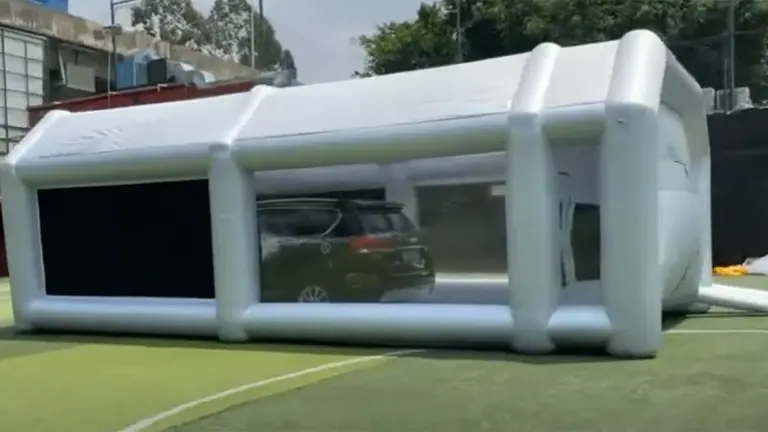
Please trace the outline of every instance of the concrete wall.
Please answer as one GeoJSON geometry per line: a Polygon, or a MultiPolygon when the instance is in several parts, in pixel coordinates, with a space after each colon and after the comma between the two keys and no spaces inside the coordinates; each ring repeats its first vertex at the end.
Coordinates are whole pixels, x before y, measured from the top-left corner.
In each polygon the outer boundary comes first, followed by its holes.
{"type": "MultiPolygon", "coordinates": [[[[111,51],[111,39],[101,40],[97,35],[102,28],[102,24],[47,9],[27,2],[16,0],[0,1],[0,25],[3,25],[65,41],[71,43],[106,51],[111,51]]],[[[116,37],[117,51],[122,54],[129,54],[134,51],[151,48],[161,56],[190,64],[199,69],[211,72],[219,79],[228,79],[240,77],[256,77],[258,72],[245,66],[158,40],[141,32],[132,32],[116,37]]]]}

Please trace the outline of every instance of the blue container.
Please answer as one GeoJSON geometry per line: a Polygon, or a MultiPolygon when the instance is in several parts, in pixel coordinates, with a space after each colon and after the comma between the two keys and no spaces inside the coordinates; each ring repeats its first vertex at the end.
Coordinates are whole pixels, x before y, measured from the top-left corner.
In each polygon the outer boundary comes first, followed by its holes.
{"type": "Polygon", "coordinates": [[[68,4],[69,0],[28,0],[29,2],[64,13],[68,13],[68,4]]]}
{"type": "Polygon", "coordinates": [[[125,56],[123,60],[119,62],[116,68],[116,87],[118,90],[142,86],[147,84],[147,63],[161,57],[151,50],[141,50],[129,56],[125,56]]]}

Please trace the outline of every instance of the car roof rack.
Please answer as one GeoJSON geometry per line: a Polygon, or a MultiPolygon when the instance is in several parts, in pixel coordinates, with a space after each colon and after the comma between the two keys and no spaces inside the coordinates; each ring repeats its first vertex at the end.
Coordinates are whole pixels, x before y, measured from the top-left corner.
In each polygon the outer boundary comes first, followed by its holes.
{"type": "Polygon", "coordinates": [[[403,205],[396,202],[376,200],[355,199],[333,198],[277,198],[257,201],[257,205],[269,208],[275,206],[294,206],[311,205],[326,206],[345,205],[368,208],[381,208],[402,209],[403,205]]]}
{"type": "Polygon", "coordinates": [[[257,200],[257,204],[262,205],[274,205],[295,204],[334,204],[340,200],[329,198],[278,198],[276,199],[257,200]]]}
{"type": "Polygon", "coordinates": [[[367,200],[345,200],[355,205],[360,207],[369,208],[382,208],[401,209],[405,206],[400,203],[389,201],[367,200]]]}

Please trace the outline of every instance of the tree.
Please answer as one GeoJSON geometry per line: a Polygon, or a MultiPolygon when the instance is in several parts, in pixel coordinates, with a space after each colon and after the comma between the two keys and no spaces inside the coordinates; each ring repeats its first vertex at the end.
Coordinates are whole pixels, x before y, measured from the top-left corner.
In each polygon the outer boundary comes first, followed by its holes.
{"type": "Polygon", "coordinates": [[[447,23],[448,13],[444,4],[436,3],[431,5],[422,4],[417,12],[417,18],[413,21],[385,23],[379,26],[375,35],[371,36],[361,36],[359,42],[367,55],[367,61],[364,71],[356,73],[357,76],[377,75],[438,66],[451,63],[455,58],[453,54],[455,44],[452,37],[453,29],[447,23]]]}
{"type": "MultiPolygon", "coordinates": [[[[366,63],[361,75],[390,73],[448,64],[458,61],[470,61],[529,51],[541,42],[550,41],[564,46],[615,39],[634,28],[648,28],[662,37],[678,58],[703,86],[722,87],[723,53],[727,47],[726,26],[729,2],[720,0],[440,0],[432,4],[422,4],[413,21],[381,24],[373,35],[360,36],[359,42],[366,54],[366,63]]],[[[739,0],[736,12],[736,25],[738,30],[736,76],[737,85],[749,86],[755,98],[768,97],[768,45],[768,4],[759,0],[739,0]]]]}
{"type": "Polygon", "coordinates": [[[228,56],[243,64],[264,70],[272,70],[279,67],[283,54],[283,47],[276,38],[274,29],[267,18],[259,15],[252,7],[248,0],[216,0],[206,21],[206,28],[210,31],[212,44],[220,55],[228,56]],[[251,32],[254,36],[255,54],[254,65],[251,65],[251,32]]]}
{"type": "Polygon", "coordinates": [[[287,49],[282,52],[280,64],[282,69],[289,70],[296,70],[296,66],[294,58],[290,50],[287,49]]]}
{"type": "Polygon", "coordinates": [[[204,16],[194,8],[190,0],[142,0],[140,4],[132,9],[132,25],[145,31],[152,36],[167,41],[171,43],[206,52],[210,51],[209,34],[206,30],[204,16]]]}
{"type": "Polygon", "coordinates": [[[295,65],[291,53],[284,49],[276,37],[275,31],[268,19],[254,12],[248,0],[216,0],[207,18],[192,6],[192,0],[142,0],[139,6],[132,8],[132,24],[153,36],[166,41],[247,65],[251,64],[251,34],[253,30],[255,46],[255,68],[262,70],[273,70],[280,67],[286,51],[291,65],[295,74],[295,65]]]}

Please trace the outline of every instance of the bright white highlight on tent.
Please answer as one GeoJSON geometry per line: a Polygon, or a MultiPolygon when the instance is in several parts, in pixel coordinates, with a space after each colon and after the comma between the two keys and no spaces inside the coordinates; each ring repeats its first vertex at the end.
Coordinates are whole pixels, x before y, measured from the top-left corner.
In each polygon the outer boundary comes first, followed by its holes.
{"type": "Polygon", "coordinates": [[[660,347],[662,309],[684,309],[697,301],[699,286],[710,286],[709,143],[700,88],[655,35],[647,31],[633,31],[617,41],[565,48],[545,43],[529,53],[478,62],[379,77],[283,89],[259,87],[246,94],[94,112],[49,114],[2,163],[2,194],[16,326],[23,330],[104,331],[134,333],[216,336],[226,341],[277,339],[427,346],[498,346],[531,353],[548,353],[561,346],[605,347],[613,356],[652,357],[660,347]],[[409,304],[309,304],[261,303],[256,194],[287,188],[343,189],[350,178],[382,187],[410,207],[417,206],[412,192],[415,185],[505,180],[506,215],[509,305],[409,304]],[[202,299],[51,295],[41,238],[40,192],[77,186],[131,184],[207,178],[209,183],[215,299],[202,299]],[[568,274],[568,208],[575,193],[600,205],[600,280],[594,285],[597,295],[580,302],[565,302],[560,261],[568,274]],[[572,154],[593,154],[588,180],[571,180],[562,174],[562,163],[585,168],[572,154]]]}

